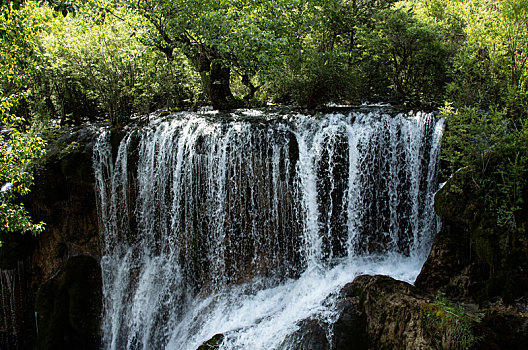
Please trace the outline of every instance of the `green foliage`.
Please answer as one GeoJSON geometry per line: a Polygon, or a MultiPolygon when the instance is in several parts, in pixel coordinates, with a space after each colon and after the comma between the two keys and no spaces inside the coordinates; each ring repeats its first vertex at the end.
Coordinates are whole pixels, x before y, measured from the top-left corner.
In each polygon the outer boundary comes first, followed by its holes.
{"type": "Polygon", "coordinates": [[[115,123],[128,118],[134,113],[146,113],[158,108],[169,108],[186,102],[190,104],[196,89],[184,61],[180,59],[167,63],[161,53],[145,48],[136,37],[141,34],[133,29],[135,18],[129,18],[129,23],[125,23],[114,16],[97,13],[85,6],[79,10],[77,17],[57,17],[52,20],[45,35],[40,36],[39,42],[45,66],[36,77],[34,89],[38,91],[39,99],[31,100],[31,106],[36,114],[45,115],[54,115],[78,121],[104,115],[115,123]]]}
{"type": "MultiPolygon", "coordinates": [[[[493,108],[489,111],[484,111],[480,110],[476,107],[463,107],[459,109],[454,109],[451,104],[447,103],[440,111],[440,117],[444,118],[448,124],[442,140],[443,154],[443,159],[449,163],[450,167],[449,171],[452,173],[459,168],[471,165],[478,161],[484,162],[483,157],[484,154],[498,145],[503,139],[506,132],[507,123],[505,119],[506,110],[500,110],[493,108]]],[[[486,164],[481,164],[482,168],[478,176],[480,177],[486,172],[486,164]]]]}
{"type": "Polygon", "coordinates": [[[435,340],[439,349],[462,350],[470,349],[474,343],[481,338],[475,335],[473,324],[481,321],[483,315],[479,314],[472,315],[468,313],[459,305],[451,304],[442,293],[438,293],[433,303],[425,303],[421,305],[422,313],[422,320],[425,331],[435,340]]]}
{"type": "Polygon", "coordinates": [[[382,100],[414,106],[438,107],[446,98],[457,107],[478,106],[485,109],[495,105],[506,107],[519,127],[528,105],[527,82],[527,12],[525,0],[503,0],[496,2],[485,0],[458,1],[420,0],[391,1],[297,0],[178,1],[126,0],[115,2],[104,0],[88,0],[80,6],[68,1],[58,2],[50,0],[41,3],[50,3],[56,12],[77,15],[54,19],[48,14],[46,34],[39,39],[39,71],[28,80],[37,97],[29,101],[31,114],[80,120],[104,114],[115,121],[136,113],[191,104],[216,95],[214,89],[223,85],[220,98],[231,98],[230,84],[235,86],[235,98],[262,104],[270,100],[295,102],[312,108],[330,101],[354,103],[382,100]]]}
{"type": "MultiPolygon", "coordinates": [[[[174,52],[180,50],[193,62],[197,71],[201,73],[205,92],[211,94],[207,85],[211,76],[211,68],[217,61],[246,86],[246,98],[250,98],[258,90],[261,94],[261,100],[295,101],[304,106],[313,107],[333,100],[357,103],[372,96],[372,82],[383,86],[384,95],[390,81],[385,76],[387,69],[373,69],[370,40],[365,34],[361,37],[359,33],[368,33],[374,25],[373,16],[391,5],[391,1],[363,1],[321,0],[299,1],[294,0],[256,1],[201,1],[199,5],[193,1],[145,1],[125,1],[128,7],[147,19],[151,28],[141,40],[146,44],[158,48],[170,58],[174,52]]],[[[432,79],[436,84],[443,70],[431,65],[429,59],[421,67],[430,67],[428,79],[432,79]]],[[[439,60],[444,56],[428,47],[419,52],[429,51],[430,55],[416,56],[417,61],[424,57],[439,60]]],[[[406,84],[417,89],[426,79],[406,84]]],[[[391,30],[385,30],[384,35],[388,35],[391,30]]],[[[375,62],[379,66],[387,62],[375,62]]],[[[434,85],[428,84],[422,91],[434,85]]],[[[376,94],[380,92],[376,85],[376,94]]]]}
{"type": "Polygon", "coordinates": [[[519,219],[525,207],[526,180],[528,165],[527,115],[528,111],[528,40],[528,0],[504,0],[498,1],[473,0],[465,2],[450,1],[445,5],[443,14],[439,16],[444,22],[447,14],[460,30],[460,40],[451,39],[454,49],[450,73],[452,79],[446,86],[446,99],[453,102],[442,109],[441,114],[448,121],[443,141],[442,157],[447,163],[451,173],[461,167],[469,167],[473,175],[474,191],[483,197],[487,210],[496,216],[498,224],[510,232],[523,233],[525,219],[519,219]]]}
{"type": "Polygon", "coordinates": [[[457,105],[479,105],[485,108],[494,105],[500,105],[508,108],[510,115],[515,118],[517,123],[525,116],[528,105],[528,52],[526,48],[528,44],[528,38],[525,34],[528,30],[528,2],[524,0],[503,0],[496,2],[473,0],[459,4],[457,9],[460,19],[464,23],[463,30],[465,40],[453,57],[453,69],[452,73],[453,81],[448,87],[448,98],[457,105]]]}
{"type": "Polygon", "coordinates": [[[447,128],[442,143],[442,158],[449,163],[451,172],[461,167],[471,167],[475,192],[482,195],[489,210],[497,216],[498,224],[513,231],[524,228],[519,227],[519,220],[516,219],[524,205],[524,193],[528,186],[527,180],[528,176],[528,122],[524,122],[520,129],[515,128],[515,123],[508,116],[507,109],[500,110],[493,108],[488,111],[480,111],[474,107],[465,107],[455,110],[448,104],[441,111],[441,116],[447,120],[447,128]]]}
{"type": "Polygon", "coordinates": [[[29,93],[25,84],[27,78],[35,69],[35,50],[34,38],[39,28],[40,22],[38,17],[33,14],[34,8],[31,4],[24,6],[7,3],[0,6],[0,100],[0,183],[2,187],[0,191],[0,230],[8,232],[28,232],[39,233],[45,228],[43,223],[33,223],[23,205],[18,201],[19,197],[28,193],[33,180],[30,163],[44,154],[44,141],[40,138],[25,124],[25,119],[15,114],[19,104],[29,93]]]}
{"type": "Polygon", "coordinates": [[[415,106],[420,105],[435,106],[443,97],[443,88],[445,84],[448,65],[448,51],[442,39],[440,27],[434,23],[425,21],[414,15],[412,7],[405,7],[403,3],[380,12],[374,17],[375,24],[373,28],[364,28],[360,33],[367,48],[365,53],[382,66],[388,68],[384,78],[388,80],[385,85],[393,100],[415,106]]]}
{"type": "Polygon", "coordinates": [[[317,4],[310,2],[304,14],[306,22],[301,22],[302,31],[297,36],[296,47],[300,48],[285,54],[282,66],[277,65],[274,84],[281,97],[287,92],[300,104],[312,107],[332,100],[356,103],[366,100],[385,100],[417,106],[434,106],[442,99],[447,77],[450,48],[447,41],[441,36],[444,30],[440,25],[417,16],[407,2],[392,4],[388,1],[366,2],[322,1],[317,4]]]}
{"type": "Polygon", "coordinates": [[[378,1],[374,2],[364,1],[347,2],[343,1],[311,1],[306,3],[302,18],[295,23],[298,31],[288,34],[288,41],[294,49],[285,51],[282,56],[282,60],[271,65],[272,69],[269,80],[271,88],[274,92],[274,98],[284,101],[295,100],[298,104],[312,108],[330,101],[339,102],[358,103],[372,95],[371,87],[372,77],[368,77],[363,73],[374,71],[368,68],[364,69],[371,60],[364,60],[365,44],[358,35],[360,28],[372,27],[374,14],[389,6],[389,1],[378,1]]]}
{"type": "MultiPolygon", "coordinates": [[[[497,215],[497,222],[500,226],[508,229],[512,232],[522,233],[523,237],[526,233],[526,217],[523,213],[526,209],[526,192],[528,188],[528,128],[526,122],[521,129],[512,131],[503,138],[493,150],[494,154],[491,155],[494,161],[493,168],[484,176],[480,180],[482,190],[485,194],[484,199],[489,206],[497,215]]],[[[512,242],[514,246],[519,242],[512,242]]]]}

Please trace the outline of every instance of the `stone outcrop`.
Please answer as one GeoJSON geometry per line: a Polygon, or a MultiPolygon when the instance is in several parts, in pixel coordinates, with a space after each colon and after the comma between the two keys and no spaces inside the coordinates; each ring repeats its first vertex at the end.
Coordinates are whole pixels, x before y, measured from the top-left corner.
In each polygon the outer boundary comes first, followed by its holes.
{"type": "MultiPolygon", "coordinates": [[[[485,202],[486,191],[475,185],[475,176],[481,176],[470,166],[456,173],[435,196],[435,210],[442,220],[442,231],[436,236],[430,255],[416,281],[416,286],[429,291],[442,290],[452,299],[463,300],[484,303],[495,297],[501,297],[507,302],[512,302],[516,299],[528,295],[528,241],[523,230],[527,228],[528,199],[527,190],[521,191],[525,196],[523,207],[518,210],[517,228],[501,227],[497,222],[497,215],[489,209],[485,202]]],[[[485,158],[490,170],[497,161],[497,154],[488,154],[485,158]]]]}
{"type": "Polygon", "coordinates": [[[33,267],[37,283],[51,278],[65,263],[70,257],[80,255],[87,255],[99,260],[101,252],[98,231],[98,223],[94,189],[94,179],[92,167],[92,154],[93,140],[96,130],[88,127],[66,135],[51,146],[44,164],[37,172],[35,184],[26,201],[28,209],[35,220],[46,222],[46,231],[37,238],[37,248],[33,255],[33,267]]]}
{"type": "MultiPolygon", "coordinates": [[[[52,143],[43,162],[38,168],[35,175],[35,184],[23,202],[35,221],[46,222],[46,230],[37,237],[15,233],[0,237],[4,244],[0,251],[0,270],[19,269],[20,263],[24,264],[24,280],[17,283],[28,288],[17,290],[15,298],[26,301],[23,308],[17,306],[11,311],[20,325],[12,329],[4,336],[13,338],[5,343],[12,349],[34,349],[38,331],[37,349],[95,349],[98,342],[100,310],[96,311],[101,301],[101,276],[99,266],[101,247],[99,239],[92,164],[92,150],[94,137],[97,133],[97,128],[88,126],[67,133],[52,143]],[[34,319],[36,310],[38,315],[38,322],[34,319]]],[[[17,277],[21,273],[14,270],[17,277]]]]}
{"type": "Polygon", "coordinates": [[[384,276],[376,276],[362,275],[343,287],[339,300],[339,316],[333,328],[333,348],[337,350],[441,349],[528,349],[528,316],[525,306],[506,306],[500,303],[481,308],[474,304],[458,303],[434,296],[407,283],[384,276]]]}
{"type": "Polygon", "coordinates": [[[217,350],[222,342],[224,338],[224,334],[215,334],[212,338],[208,340],[201,345],[199,346],[197,350],[217,350]]]}
{"type": "Polygon", "coordinates": [[[364,275],[358,277],[351,283],[344,286],[341,292],[340,307],[342,311],[334,327],[335,348],[339,350],[396,349],[434,349],[433,338],[424,330],[422,306],[428,301],[411,285],[385,276],[372,276],[364,275]]]}
{"type": "Polygon", "coordinates": [[[308,319],[300,322],[298,330],[286,337],[279,348],[279,350],[323,350],[330,349],[330,344],[325,330],[326,328],[318,320],[312,319],[308,319]]]}

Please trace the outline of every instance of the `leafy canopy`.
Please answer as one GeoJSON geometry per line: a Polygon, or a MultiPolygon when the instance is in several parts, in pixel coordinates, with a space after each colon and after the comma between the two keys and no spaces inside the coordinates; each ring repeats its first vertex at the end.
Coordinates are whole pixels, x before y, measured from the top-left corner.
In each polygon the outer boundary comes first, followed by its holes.
{"type": "Polygon", "coordinates": [[[37,69],[35,57],[35,33],[39,30],[40,20],[34,13],[34,4],[7,3],[3,2],[0,8],[0,133],[0,208],[0,230],[10,232],[20,231],[37,233],[43,231],[44,223],[33,223],[23,205],[18,202],[18,198],[28,193],[33,180],[30,163],[44,154],[44,141],[33,133],[28,127],[24,119],[16,114],[16,109],[18,105],[29,93],[26,87],[26,81],[32,72],[37,69]]]}

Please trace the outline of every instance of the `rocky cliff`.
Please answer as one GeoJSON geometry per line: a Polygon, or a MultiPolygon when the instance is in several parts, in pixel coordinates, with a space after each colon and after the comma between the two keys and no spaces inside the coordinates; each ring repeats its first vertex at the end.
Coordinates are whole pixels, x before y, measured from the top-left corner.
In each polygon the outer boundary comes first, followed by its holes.
{"type": "Polygon", "coordinates": [[[97,129],[93,127],[85,127],[65,134],[52,144],[44,161],[37,169],[35,183],[30,194],[24,201],[28,210],[35,220],[46,222],[46,231],[38,237],[16,234],[2,235],[3,246],[0,250],[0,269],[4,275],[10,273],[19,278],[8,281],[10,285],[3,284],[3,289],[11,289],[15,292],[8,294],[2,291],[3,303],[2,323],[10,323],[9,329],[0,329],[0,348],[15,349],[32,349],[37,342],[39,349],[80,349],[95,348],[93,344],[98,344],[99,330],[98,320],[101,312],[100,290],[101,286],[101,274],[99,266],[100,252],[93,174],[91,165],[92,141],[97,129]],[[83,347],[78,344],[92,344],[91,347],[83,347]]]}

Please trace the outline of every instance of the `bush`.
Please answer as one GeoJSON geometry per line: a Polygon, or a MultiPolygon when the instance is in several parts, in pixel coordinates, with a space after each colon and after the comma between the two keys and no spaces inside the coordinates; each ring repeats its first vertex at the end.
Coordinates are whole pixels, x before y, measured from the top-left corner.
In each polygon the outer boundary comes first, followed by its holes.
{"type": "Polygon", "coordinates": [[[482,315],[478,314],[474,315],[465,312],[463,308],[459,305],[453,305],[446,299],[442,293],[438,293],[433,303],[425,303],[421,306],[423,323],[425,330],[436,342],[440,349],[463,350],[470,349],[473,344],[481,338],[474,334],[473,326],[474,323],[480,322],[482,315]]]}
{"type": "Polygon", "coordinates": [[[51,23],[46,34],[41,36],[39,43],[44,66],[33,79],[34,95],[39,97],[30,103],[34,113],[40,116],[57,116],[78,121],[105,116],[114,122],[128,118],[132,113],[146,113],[159,108],[170,108],[192,103],[197,90],[196,82],[185,61],[179,58],[170,62],[158,51],[145,47],[138,39],[139,34],[134,29],[134,23],[121,21],[113,16],[89,12],[89,9],[82,9],[78,16],[55,17],[51,23]]]}
{"type": "Polygon", "coordinates": [[[480,111],[474,107],[466,107],[455,110],[448,104],[441,111],[441,116],[447,120],[447,126],[442,142],[442,159],[447,162],[449,170],[452,174],[456,169],[463,167],[470,167],[473,175],[473,182],[476,192],[483,196],[488,210],[497,216],[497,223],[502,227],[515,231],[520,230],[524,232],[524,218],[519,221],[519,216],[525,208],[525,200],[528,188],[528,121],[524,122],[520,128],[516,128],[513,120],[508,117],[508,112],[504,109],[492,108],[488,111],[480,111]]]}
{"type": "Polygon", "coordinates": [[[381,11],[375,16],[375,24],[373,28],[364,27],[360,35],[363,44],[366,48],[366,64],[371,66],[376,61],[380,67],[388,68],[388,71],[380,71],[379,74],[386,79],[386,94],[390,95],[394,101],[415,106],[435,106],[443,97],[445,83],[448,66],[448,50],[442,39],[440,27],[436,24],[427,22],[414,15],[412,9],[397,7],[381,11]]]}

